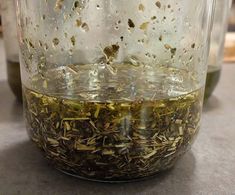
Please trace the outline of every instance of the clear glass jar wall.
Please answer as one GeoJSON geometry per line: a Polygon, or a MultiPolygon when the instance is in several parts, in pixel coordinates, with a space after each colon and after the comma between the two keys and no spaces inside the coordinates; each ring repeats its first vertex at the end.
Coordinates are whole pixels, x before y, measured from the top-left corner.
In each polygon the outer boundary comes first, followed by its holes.
{"type": "Polygon", "coordinates": [[[20,74],[19,52],[19,48],[17,36],[16,14],[15,11],[15,1],[13,0],[1,0],[1,7],[2,13],[1,11],[2,17],[3,29],[3,33],[5,48],[6,53],[7,65],[8,82],[10,86],[11,89],[17,98],[18,100],[22,100],[22,90],[20,74]]]}
{"type": "Polygon", "coordinates": [[[123,0],[69,1],[57,0],[45,1],[19,0],[18,5],[19,24],[20,30],[21,64],[23,79],[24,108],[28,132],[33,141],[44,151],[46,156],[58,170],[80,177],[93,180],[112,181],[124,181],[142,178],[172,167],[176,161],[191,145],[199,129],[207,66],[208,48],[213,0],[185,0],[149,1],[123,0]]]}
{"type": "Polygon", "coordinates": [[[223,63],[224,51],[225,36],[227,31],[228,25],[228,20],[229,12],[231,5],[232,1],[230,0],[217,0],[215,4],[215,11],[213,25],[211,36],[211,45],[209,58],[208,63],[208,70],[206,82],[205,99],[208,99],[212,94],[219,81],[220,76],[221,72],[221,68],[223,63]]]}

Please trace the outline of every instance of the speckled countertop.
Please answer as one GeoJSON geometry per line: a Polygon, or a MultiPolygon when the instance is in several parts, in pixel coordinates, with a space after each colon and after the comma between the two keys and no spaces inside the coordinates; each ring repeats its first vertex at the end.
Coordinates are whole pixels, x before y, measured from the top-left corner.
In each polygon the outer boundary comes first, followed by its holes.
{"type": "Polygon", "coordinates": [[[191,151],[184,156],[177,164],[173,170],[160,174],[156,177],[145,181],[125,184],[106,184],[84,181],[70,177],[59,172],[49,166],[43,156],[29,140],[26,133],[22,115],[22,110],[21,105],[17,103],[7,84],[6,80],[5,61],[2,41],[0,38],[0,195],[17,194],[27,195],[36,194],[68,194],[87,195],[91,194],[102,195],[130,195],[135,194],[139,195],[166,194],[182,195],[199,194],[235,194],[235,64],[226,64],[224,67],[221,81],[214,95],[209,101],[204,109],[201,131],[196,142],[191,151]]]}

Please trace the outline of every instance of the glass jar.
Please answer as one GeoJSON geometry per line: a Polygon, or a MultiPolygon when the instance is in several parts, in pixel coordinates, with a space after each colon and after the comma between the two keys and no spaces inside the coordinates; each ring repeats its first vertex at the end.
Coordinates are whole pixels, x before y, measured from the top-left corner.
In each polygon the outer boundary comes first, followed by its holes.
{"type": "Polygon", "coordinates": [[[205,99],[207,99],[211,96],[217,85],[219,81],[221,72],[221,68],[223,63],[224,51],[225,36],[227,31],[228,25],[228,20],[229,12],[231,4],[231,0],[217,0],[215,4],[215,9],[213,25],[211,36],[211,45],[209,58],[208,63],[208,69],[206,82],[205,99]]]}
{"type": "Polygon", "coordinates": [[[4,42],[6,54],[7,70],[8,82],[12,91],[17,98],[18,100],[22,101],[22,90],[20,73],[19,52],[19,48],[17,36],[16,14],[15,9],[15,1],[13,0],[3,0],[5,1],[1,1],[1,7],[2,11],[1,13],[2,15],[3,33],[4,42]]]}
{"type": "Polygon", "coordinates": [[[199,130],[206,75],[210,28],[213,5],[213,0],[194,0],[142,1],[130,0],[64,1],[60,0],[38,1],[18,0],[18,8],[20,33],[21,61],[23,86],[24,106],[28,133],[32,139],[44,152],[56,168],[68,174],[87,179],[112,182],[118,182],[139,179],[170,168],[174,165],[177,159],[189,149],[199,130]]]}

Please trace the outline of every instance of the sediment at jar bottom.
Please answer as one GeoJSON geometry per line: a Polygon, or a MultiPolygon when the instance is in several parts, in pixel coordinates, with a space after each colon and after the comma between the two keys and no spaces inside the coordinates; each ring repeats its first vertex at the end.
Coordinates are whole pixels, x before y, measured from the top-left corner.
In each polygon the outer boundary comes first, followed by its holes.
{"type": "Polygon", "coordinates": [[[203,93],[202,89],[180,96],[165,99],[147,100],[142,99],[133,101],[122,100],[118,101],[90,102],[68,99],[42,94],[24,87],[23,89],[25,113],[28,132],[31,138],[44,152],[47,158],[53,163],[55,167],[67,173],[81,177],[94,180],[111,181],[126,181],[145,177],[153,175],[162,170],[172,167],[177,159],[187,150],[192,143],[199,129],[202,105],[203,93]]]}
{"type": "Polygon", "coordinates": [[[210,65],[208,67],[207,77],[206,81],[205,94],[204,98],[205,100],[209,99],[209,98],[213,93],[215,89],[218,84],[220,78],[221,72],[221,68],[219,67],[217,67],[210,65]]]}
{"type": "Polygon", "coordinates": [[[20,68],[20,64],[19,62],[15,62],[10,60],[7,60],[7,66],[8,82],[10,87],[15,96],[16,96],[17,100],[22,101],[22,88],[21,81],[20,68]]]}

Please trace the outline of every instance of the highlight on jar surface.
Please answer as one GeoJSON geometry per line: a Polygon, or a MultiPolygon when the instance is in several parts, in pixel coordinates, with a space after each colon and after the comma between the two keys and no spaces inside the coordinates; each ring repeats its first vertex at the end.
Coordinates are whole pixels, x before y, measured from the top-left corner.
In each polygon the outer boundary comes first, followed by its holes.
{"type": "Polygon", "coordinates": [[[22,101],[22,90],[20,73],[19,52],[19,46],[17,38],[17,27],[16,20],[15,5],[15,1],[13,0],[4,0],[6,1],[1,1],[1,16],[3,27],[3,34],[5,50],[6,54],[7,72],[8,82],[11,89],[14,94],[18,100],[22,101]]]}
{"type": "Polygon", "coordinates": [[[205,96],[205,100],[207,100],[212,94],[216,87],[219,82],[221,72],[222,64],[223,64],[224,50],[225,38],[228,26],[228,21],[229,13],[232,1],[230,0],[217,0],[215,3],[215,11],[214,15],[213,26],[211,36],[211,44],[209,57],[208,64],[208,69],[206,83],[205,96]]]}
{"type": "Polygon", "coordinates": [[[213,0],[169,0],[165,1],[105,0],[87,1],[83,0],[69,1],[56,0],[46,1],[18,0],[18,23],[20,31],[21,64],[23,85],[24,107],[28,133],[31,138],[43,151],[45,155],[56,168],[68,174],[86,179],[113,182],[120,182],[134,180],[154,175],[159,172],[173,167],[175,163],[191,146],[199,130],[203,100],[206,75],[213,0]]]}

